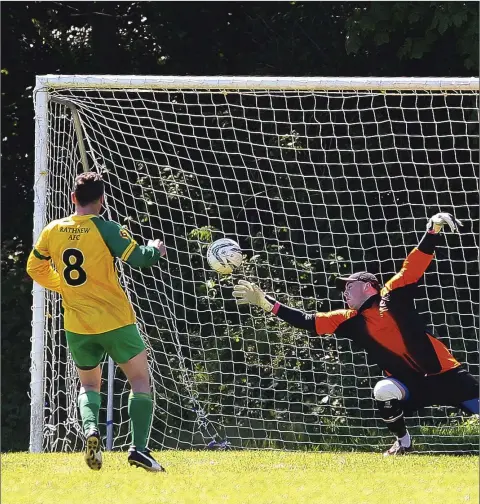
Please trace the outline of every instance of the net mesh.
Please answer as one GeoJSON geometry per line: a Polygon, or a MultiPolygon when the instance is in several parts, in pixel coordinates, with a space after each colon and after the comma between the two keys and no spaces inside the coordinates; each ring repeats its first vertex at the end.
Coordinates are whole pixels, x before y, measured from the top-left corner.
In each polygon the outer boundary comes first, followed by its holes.
{"type": "MultiPolygon", "coordinates": [[[[441,210],[453,213],[466,224],[460,234],[447,234],[424,278],[416,304],[426,323],[473,375],[478,376],[478,176],[478,92],[421,92],[101,89],[58,87],[49,96],[66,99],[77,108],[82,125],[90,168],[103,172],[107,187],[106,217],[128,226],[138,242],[161,237],[168,249],[167,259],[150,269],[138,270],[123,263],[120,278],[136,310],[140,331],[148,347],[155,401],[150,443],[151,448],[202,448],[215,441],[217,447],[351,450],[370,450],[391,441],[383,422],[375,412],[372,390],[382,373],[351,340],[307,335],[254,308],[238,308],[231,295],[234,281],[247,277],[282,302],[310,312],[344,308],[333,282],[336,275],[367,269],[386,283],[423,234],[428,217],[441,210]],[[225,235],[238,241],[245,254],[244,265],[235,275],[220,277],[209,269],[204,255],[209,242],[225,235]]],[[[45,339],[45,450],[77,450],[83,445],[77,407],[78,379],[65,342],[60,301],[56,294],[48,293],[45,339]]],[[[71,113],[65,105],[49,102],[48,221],[74,212],[68,195],[82,166],[71,113]]],[[[433,452],[478,452],[478,427],[457,409],[432,406],[406,419],[418,449],[433,452]]],[[[113,386],[114,448],[125,448],[131,442],[127,408],[129,386],[118,368],[113,386]]],[[[107,404],[106,385],[102,391],[103,406],[107,404]]]]}

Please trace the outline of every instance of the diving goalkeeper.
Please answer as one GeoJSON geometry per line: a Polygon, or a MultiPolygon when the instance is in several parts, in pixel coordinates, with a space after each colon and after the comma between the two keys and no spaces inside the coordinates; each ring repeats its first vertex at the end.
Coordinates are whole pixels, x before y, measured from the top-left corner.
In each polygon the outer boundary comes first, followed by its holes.
{"type": "Polygon", "coordinates": [[[412,450],[412,441],[404,421],[404,411],[410,412],[429,405],[448,405],[457,407],[469,413],[479,414],[479,383],[452,355],[446,347],[427,330],[414,305],[415,287],[433,258],[435,247],[440,242],[440,233],[447,224],[453,232],[460,223],[447,213],[438,213],[429,220],[426,233],[417,247],[412,250],[404,262],[400,271],[389,280],[382,289],[375,275],[365,272],[360,272],[336,279],[336,287],[342,291],[349,308],[323,313],[309,314],[283,305],[263,293],[257,286],[242,280],[234,288],[234,296],[239,304],[251,304],[259,306],[295,327],[311,331],[314,335],[334,334],[338,337],[348,338],[367,351],[370,362],[376,363],[387,375],[375,385],[373,392],[379,413],[396,440],[384,455],[402,455],[412,450]]]}
{"type": "Polygon", "coordinates": [[[43,230],[28,259],[27,272],[41,286],[61,294],[64,308],[64,325],[68,347],[77,368],[81,385],[78,402],[85,438],[85,461],[92,470],[99,470],[102,465],[101,440],[98,428],[99,419],[101,376],[100,364],[107,353],[119,365],[132,387],[127,406],[133,433],[133,444],[128,453],[128,462],[132,465],[154,472],[165,471],[146,446],[152,418],[153,407],[147,358],[145,346],[137,328],[134,310],[119,282],[114,262],[115,256],[135,267],[148,267],[154,265],[166,252],[163,243],[158,240],[149,241],[148,246],[139,246],[126,229],[114,222],[104,220],[99,216],[104,199],[104,183],[100,175],[94,172],[88,172],[77,176],[71,198],[76,210],[73,215],[49,223],[43,230]]]}

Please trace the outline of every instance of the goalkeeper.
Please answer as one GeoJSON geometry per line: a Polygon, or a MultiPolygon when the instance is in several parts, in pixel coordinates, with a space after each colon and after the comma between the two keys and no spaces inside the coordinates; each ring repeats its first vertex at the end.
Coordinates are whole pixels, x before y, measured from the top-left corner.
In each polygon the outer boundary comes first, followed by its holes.
{"type": "Polygon", "coordinates": [[[104,183],[100,175],[94,172],[88,172],[77,176],[71,198],[76,210],[73,215],[49,223],[43,230],[28,259],[27,272],[41,286],[61,294],[64,308],[64,324],[68,346],[77,368],[81,385],[78,402],[85,438],[85,461],[92,470],[99,470],[102,465],[101,440],[98,429],[100,404],[101,371],[100,364],[107,353],[120,366],[131,386],[128,408],[133,434],[133,446],[129,449],[128,460],[129,464],[155,472],[165,471],[146,448],[152,417],[153,409],[146,349],[137,327],[134,310],[119,282],[114,262],[115,256],[135,267],[148,267],[154,265],[166,252],[163,243],[158,240],[148,242],[148,246],[139,246],[125,229],[113,221],[105,221],[99,216],[104,199],[104,183]]]}
{"type": "Polygon", "coordinates": [[[479,414],[479,384],[476,378],[467,372],[443,344],[427,330],[414,304],[415,287],[432,260],[435,248],[440,240],[440,233],[446,224],[455,232],[458,222],[448,213],[439,213],[429,220],[426,233],[417,247],[412,250],[404,262],[400,271],[381,288],[376,276],[365,271],[336,279],[336,287],[342,291],[349,308],[323,313],[307,314],[283,305],[263,293],[257,286],[242,280],[234,288],[234,296],[239,304],[254,304],[275,315],[293,326],[310,331],[315,335],[334,334],[338,337],[348,338],[366,350],[371,362],[376,364],[388,375],[376,384],[373,391],[379,414],[396,439],[392,446],[383,454],[387,456],[404,454],[412,449],[412,441],[405,424],[404,411],[413,411],[429,405],[448,405],[458,407],[469,413],[479,414]]]}

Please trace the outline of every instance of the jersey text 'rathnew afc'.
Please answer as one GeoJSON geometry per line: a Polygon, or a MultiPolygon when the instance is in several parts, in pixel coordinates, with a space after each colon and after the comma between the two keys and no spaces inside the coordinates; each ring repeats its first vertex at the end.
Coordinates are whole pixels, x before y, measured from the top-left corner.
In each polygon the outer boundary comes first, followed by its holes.
{"type": "Polygon", "coordinates": [[[44,228],[28,259],[27,270],[31,277],[44,287],[61,293],[63,301],[65,330],[81,334],[99,334],[135,323],[135,313],[119,282],[114,260],[115,256],[135,267],[146,267],[155,264],[160,258],[160,252],[154,247],[139,246],[126,229],[112,221],[106,221],[95,215],[71,216],[53,221],[44,228]]]}

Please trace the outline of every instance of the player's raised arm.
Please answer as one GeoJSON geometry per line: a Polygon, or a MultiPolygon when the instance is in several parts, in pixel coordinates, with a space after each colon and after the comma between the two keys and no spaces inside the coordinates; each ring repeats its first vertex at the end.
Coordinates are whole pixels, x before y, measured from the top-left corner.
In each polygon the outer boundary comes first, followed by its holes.
{"type": "Polygon", "coordinates": [[[48,248],[48,234],[51,226],[49,225],[43,229],[37,241],[29,256],[27,263],[27,272],[31,278],[43,287],[60,293],[60,276],[52,267],[50,254],[48,248]]]}
{"type": "Polygon", "coordinates": [[[149,240],[147,246],[139,245],[132,237],[127,229],[112,221],[105,221],[100,218],[95,218],[94,221],[112,255],[119,258],[134,267],[149,267],[157,263],[161,257],[166,254],[165,245],[159,240],[149,240]]]}
{"type": "Polygon", "coordinates": [[[268,313],[272,313],[284,321],[295,327],[306,330],[312,333],[320,335],[325,334],[333,334],[339,325],[358,313],[354,310],[339,310],[321,313],[309,314],[297,309],[291,308],[280,303],[271,297],[267,295],[257,286],[245,280],[240,280],[238,284],[234,286],[233,296],[236,298],[238,304],[252,304],[260,307],[268,313]]]}
{"type": "Polygon", "coordinates": [[[435,249],[439,242],[439,235],[445,225],[449,226],[452,232],[458,230],[457,226],[462,226],[462,223],[454,218],[451,214],[445,213],[438,213],[429,220],[427,226],[427,231],[417,247],[411,251],[405,260],[400,271],[389,280],[385,285],[383,293],[411,284],[415,284],[422,276],[428,267],[433,257],[435,249]]]}

